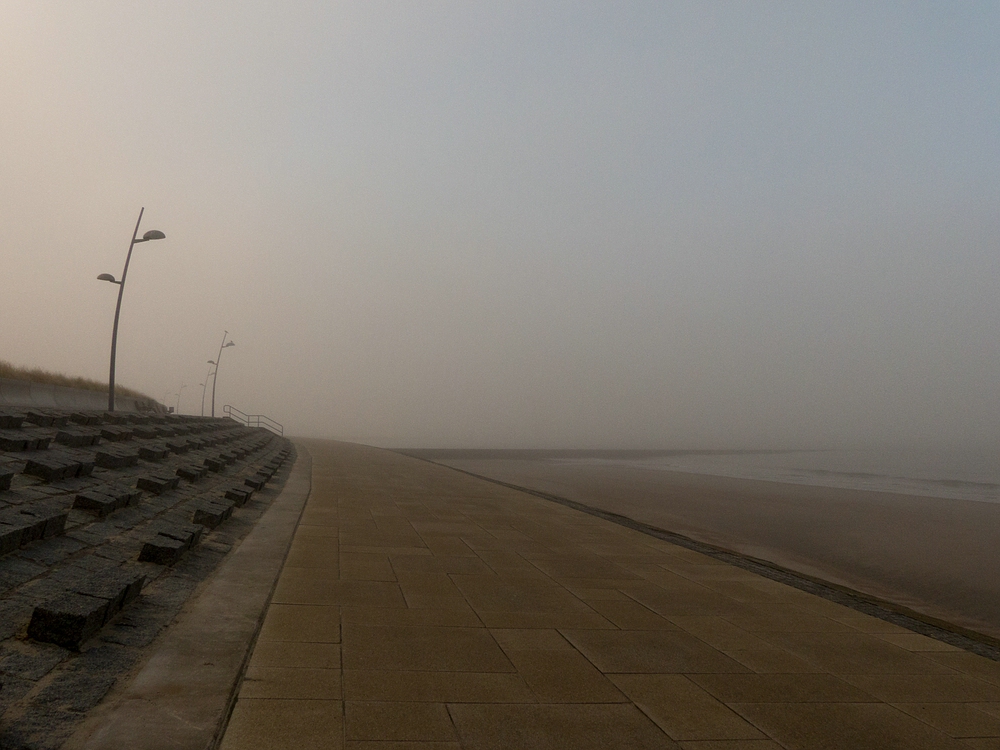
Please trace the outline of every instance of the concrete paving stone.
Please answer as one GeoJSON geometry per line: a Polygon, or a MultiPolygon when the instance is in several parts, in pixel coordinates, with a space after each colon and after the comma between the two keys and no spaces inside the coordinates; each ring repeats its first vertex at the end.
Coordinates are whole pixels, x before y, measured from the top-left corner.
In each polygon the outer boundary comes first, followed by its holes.
{"type": "Polygon", "coordinates": [[[397,580],[387,555],[348,553],[341,553],[339,561],[341,579],[348,580],[393,581],[397,580]]]}
{"type": "Polygon", "coordinates": [[[275,603],[292,604],[312,604],[390,607],[405,607],[405,602],[398,586],[395,582],[342,580],[335,574],[330,574],[326,571],[303,568],[284,568],[276,588],[273,599],[275,603]]]}
{"type": "Polygon", "coordinates": [[[435,672],[384,670],[349,670],[344,671],[344,696],[346,700],[367,701],[393,701],[499,703],[536,703],[536,697],[528,687],[521,675],[515,673],[435,672]]]}
{"type": "Polygon", "coordinates": [[[463,750],[508,750],[512,748],[531,748],[535,750],[605,750],[616,747],[638,750],[676,748],[677,744],[670,739],[634,706],[618,704],[576,705],[571,704],[549,705],[487,704],[448,704],[448,710],[453,719],[463,750]]]}
{"type": "Polygon", "coordinates": [[[477,557],[476,552],[470,548],[466,543],[459,538],[447,536],[441,536],[423,535],[419,537],[435,556],[458,556],[477,557]]]}
{"type": "Polygon", "coordinates": [[[339,668],[331,669],[251,666],[247,669],[239,690],[239,697],[250,699],[326,700],[341,699],[341,673],[339,668]]]}
{"type": "Polygon", "coordinates": [[[235,706],[220,748],[224,750],[311,750],[338,750],[344,747],[343,703],[339,701],[311,700],[277,700],[241,699],[235,706]]]}
{"type": "Polygon", "coordinates": [[[453,580],[476,611],[532,612],[536,613],[569,612],[594,613],[592,609],[585,603],[562,588],[549,581],[526,579],[516,580],[504,579],[494,575],[473,576],[469,575],[453,575],[453,580]]]}
{"type": "Polygon", "coordinates": [[[675,740],[742,740],[765,739],[765,735],[717,699],[682,675],[612,675],[610,679],[638,707],[668,735],[675,740]]]}
{"type": "Polygon", "coordinates": [[[712,616],[729,617],[741,612],[746,605],[704,587],[693,588],[698,584],[693,584],[682,589],[666,588],[659,586],[645,586],[637,584],[621,587],[623,593],[660,615],[669,619],[686,616],[712,616]]]}
{"type": "Polygon", "coordinates": [[[842,622],[829,618],[804,612],[792,606],[773,603],[766,606],[755,606],[751,612],[749,608],[726,616],[728,620],[738,627],[750,633],[768,632],[773,633],[838,633],[851,632],[855,629],[842,622]]]}
{"type": "Polygon", "coordinates": [[[261,667],[310,668],[329,670],[334,669],[340,670],[341,665],[339,645],[332,643],[281,641],[263,639],[258,641],[254,649],[250,666],[261,667]]]}
{"type": "Polygon", "coordinates": [[[619,628],[626,630],[681,630],[678,625],[634,601],[624,600],[595,599],[588,601],[589,606],[619,628]]]}
{"type": "Polygon", "coordinates": [[[612,623],[597,613],[563,612],[550,612],[538,613],[530,612],[484,611],[476,610],[476,613],[484,625],[490,628],[532,628],[617,629],[612,623]]]}
{"type": "Polygon", "coordinates": [[[980,710],[972,703],[934,703],[895,703],[893,706],[955,738],[990,737],[1000,738],[1000,717],[980,710]]]}
{"type": "Polygon", "coordinates": [[[960,648],[917,633],[905,633],[901,634],[891,633],[877,634],[878,638],[906,650],[919,653],[934,652],[951,652],[962,653],[960,648]]]}
{"type": "Polygon", "coordinates": [[[968,750],[963,743],[889,705],[877,703],[751,703],[747,704],[730,704],[733,709],[788,750],[915,750],[968,750]]]}
{"type": "Polygon", "coordinates": [[[461,745],[457,742],[435,742],[383,741],[348,740],[346,744],[347,750],[461,750],[461,745]]]}
{"type": "Polygon", "coordinates": [[[432,742],[452,741],[458,739],[446,706],[441,703],[397,702],[367,702],[345,701],[346,739],[351,740],[432,742]]]}
{"type": "Polygon", "coordinates": [[[340,562],[340,556],[339,547],[335,538],[325,537],[299,537],[293,544],[286,559],[285,566],[289,568],[313,568],[325,570],[335,573],[339,570],[340,562]],[[318,541],[318,544],[310,543],[314,540],[318,541]]]}
{"type": "Polygon", "coordinates": [[[404,591],[404,599],[408,607],[412,609],[434,609],[474,612],[468,603],[461,596],[424,594],[404,591]]]}
{"type": "Polygon", "coordinates": [[[750,672],[746,667],[719,652],[687,633],[678,631],[563,630],[563,635],[599,669],[605,673],[731,673],[750,672]]]}
{"type": "Polygon", "coordinates": [[[494,573],[480,557],[436,555],[395,554],[390,556],[390,563],[397,574],[401,572],[458,574],[471,575],[490,575],[494,573]]]}
{"type": "Polygon", "coordinates": [[[884,674],[948,674],[951,670],[925,655],[910,652],[865,633],[760,633],[761,638],[826,671],[837,675],[884,674]]]}
{"type": "Polygon", "coordinates": [[[781,746],[770,740],[708,740],[706,741],[682,741],[678,744],[684,750],[783,750],[781,746]]]}
{"type": "Polygon", "coordinates": [[[1000,687],[964,674],[868,674],[846,675],[842,678],[880,700],[893,703],[970,702],[1000,702],[1000,687]]]}
{"type": "Polygon", "coordinates": [[[259,635],[259,640],[265,640],[320,643],[341,643],[340,612],[339,607],[272,603],[269,607],[259,635]]]}
{"type": "Polygon", "coordinates": [[[596,555],[576,555],[540,556],[531,556],[530,562],[551,577],[558,579],[588,578],[621,579],[625,580],[639,578],[633,574],[610,561],[596,555]]]}
{"type": "Polygon", "coordinates": [[[344,622],[343,628],[343,663],[345,669],[377,670],[382,669],[463,672],[514,672],[513,666],[486,629],[479,628],[411,626],[370,626],[344,622]]]}
{"type": "Polygon", "coordinates": [[[931,652],[922,654],[927,658],[953,670],[968,674],[991,684],[1000,686],[1000,663],[968,652],[931,652]]]}
{"type": "Polygon", "coordinates": [[[328,510],[324,510],[307,507],[301,518],[300,523],[305,525],[326,526],[337,526],[340,522],[339,513],[336,509],[328,510]]]}
{"type": "Polygon", "coordinates": [[[852,684],[829,674],[693,674],[689,676],[692,681],[724,703],[752,703],[757,702],[774,703],[815,702],[873,702],[873,696],[852,684]]]}
{"type": "Polygon", "coordinates": [[[620,703],[628,700],[614,684],[576,650],[513,650],[506,654],[540,703],[620,703]]]}
{"type": "Polygon", "coordinates": [[[558,630],[554,629],[491,629],[490,632],[494,639],[508,655],[517,651],[566,651],[575,652],[574,648],[558,630]]]}
{"type": "Polygon", "coordinates": [[[965,747],[975,750],[1000,750],[1000,738],[994,738],[965,738],[962,740],[965,747]]]}
{"type": "Polygon", "coordinates": [[[484,627],[483,623],[471,608],[461,609],[432,609],[390,608],[343,606],[341,610],[342,624],[350,623],[362,625],[379,625],[405,627],[417,626],[430,627],[484,627]]]}
{"type": "Polygon", "coordinates": [[[754,672],[763,674],[778,673],[820,673],[824,671],[819,667],[795,656],[783,649],[766,645],[760,648],[744,649],[737,649],[719,648],[727,656],[744,665],[754,672]]]}
{"type": "Polygon", "coordinates": [[[716,616],[675,616],[669,619],[682,629],[718,649],[726,651],[742,649],[753,649],[774,648],[771,644],[735,625],[727,619],[716,616]]]}

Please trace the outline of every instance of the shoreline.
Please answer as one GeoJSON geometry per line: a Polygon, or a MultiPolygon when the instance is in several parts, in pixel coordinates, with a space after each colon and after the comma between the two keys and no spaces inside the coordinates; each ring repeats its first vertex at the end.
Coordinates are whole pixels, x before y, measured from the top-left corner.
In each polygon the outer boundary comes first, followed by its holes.
{"type": "MultiPolygon", "coordinates": [[[[981,634],[988,640],[1000,639],[1000,583],[994,574],[1000,564],[1000,504],[840,488],[614,466],[570,465],[527,459],[427,459],[478,476],[618,516],[754,560],[892,605],[927,621],[981,634]]],[[[419,450],[408,454],[424,459],[419,450]]]]}

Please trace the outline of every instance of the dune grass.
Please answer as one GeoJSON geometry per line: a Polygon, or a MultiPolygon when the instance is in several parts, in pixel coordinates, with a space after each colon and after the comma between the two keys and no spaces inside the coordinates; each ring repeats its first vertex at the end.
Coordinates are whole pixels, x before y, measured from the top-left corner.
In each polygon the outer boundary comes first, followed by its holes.
{"type": "MultiPolygon", "coordinates": [[[[80,389],[108,392],[108,382],[101,382],[79,377],[73,377],[36,368],[29,368],[19,367],[0,359],[0,378],[14,379],[80,389]]],[[[154,400],[147,395],[135,390],[125,387],[116,384],[116,394],[130,397],[154,400]]]]}

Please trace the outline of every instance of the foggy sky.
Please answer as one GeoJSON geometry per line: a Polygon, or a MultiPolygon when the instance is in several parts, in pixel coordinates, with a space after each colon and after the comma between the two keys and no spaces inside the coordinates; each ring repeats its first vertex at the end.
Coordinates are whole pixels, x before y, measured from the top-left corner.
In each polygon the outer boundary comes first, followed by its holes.
{"type": "Polygon", "coordinates": [[[0,359],[104,380],[117,287],[94,279],[102,271],[119,276],[139,207],[146,206],[142,229],[162,229],[168,239],[136,246],[123,302],[117,380],[189,413],[199,413],[204,377],[227,328],[237,345],[224,353],[216,401],[282,421],[289,433],[411,447],[816,447],[1000,442],[1000,46],[1000,7],[996,3],[394,2],[5,0],[0,15],[0,359]]]}

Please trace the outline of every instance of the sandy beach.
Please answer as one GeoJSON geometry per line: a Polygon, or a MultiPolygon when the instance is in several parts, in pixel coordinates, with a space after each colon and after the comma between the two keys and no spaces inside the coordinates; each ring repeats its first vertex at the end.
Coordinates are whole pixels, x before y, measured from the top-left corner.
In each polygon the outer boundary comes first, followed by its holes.
{"type": "Polygon", "coordinates": [[[541,491],[613,512],[712,544],[776,563],[784,567],[885,599],[930,616],[1000,638],[1000,504],[742,479],[609,465],[572,464],[523,458],[490,457],[461,458],[457,452],[446,457],[435,455],[432,460],[486,477],[541,491]]]}

